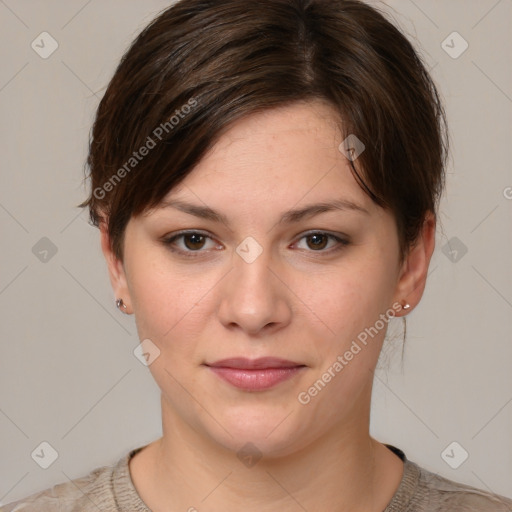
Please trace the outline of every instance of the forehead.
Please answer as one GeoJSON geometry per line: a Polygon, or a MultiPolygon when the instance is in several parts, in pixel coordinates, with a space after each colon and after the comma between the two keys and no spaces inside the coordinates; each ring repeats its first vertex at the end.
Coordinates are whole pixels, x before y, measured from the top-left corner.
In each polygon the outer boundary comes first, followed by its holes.
{"type": "MultiPolygon", "coordinates": [[[[326,145],[332,144],[336,138],[341,138],[339,127],[341,120],[333,107],[321,100],[314,100],[306,102],[302,101],[250,114],[233,122],[222,135],[206,157],[211,160],[237,151],[237,146],[247,149],[251,144],[255,146],[265,145],[270,149],[276,150],[280,148],[288,149],[288,143],[296,153],[303,147],[296,144],[301,139],[311,139],[316,146],[324,140],[326,145]]],[[[313,144],[304,147],[311,153],[313,144]]]]}
{"type": "Polygon", "coordinates": [[[232,123],[181,184],[168,193],[164,201],[180,194],[186,186],[199,190],[207,189],[212,194],[228,193],[234,190],[247,196],[257,194],[256,187],[264,194],[275,196],[278,190],[286,189],[288,195],[297,196],[297,200],[315,189],[329,188],[334,186],[349,189],[363,200],[365,196],[359,188],[353,177],[348,160],[338,149],[341,141],[340,121],[334,109],[321,100],[310,102],[303,102],[251,114],[232,123]]]}

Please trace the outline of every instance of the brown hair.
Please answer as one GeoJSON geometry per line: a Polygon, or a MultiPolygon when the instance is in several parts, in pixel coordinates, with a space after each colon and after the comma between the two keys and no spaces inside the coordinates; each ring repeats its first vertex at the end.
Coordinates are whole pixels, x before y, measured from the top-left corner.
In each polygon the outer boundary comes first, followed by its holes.
{"type": "Polygon", "coordinates": [[[354,177],[375,203],[391,211],[396,220],[400,244],[400,263],[417,238],[427,211],[436,214],[444,183],[444,172],[448,143],[445,115],[437,90],[421,59],[405,36],[376,9],[358,0],[187,0],[176,3],[159,14],[137,37],[123,56],[99,105],[92,130],[87,164],[90,169],[91,189],[89,198],[78,206],[89,207],[92,225],[106,221],[114,254],[122,261],[124,231],[129,219],[157,206],[171,189],[183,180],[233,121],[251,113],[300,101],[319,99],[326,101],[339,113],[343,138],[353,134],[365,144],[365,150],[357,160],[358,167],[349,159],[354,177]]]}

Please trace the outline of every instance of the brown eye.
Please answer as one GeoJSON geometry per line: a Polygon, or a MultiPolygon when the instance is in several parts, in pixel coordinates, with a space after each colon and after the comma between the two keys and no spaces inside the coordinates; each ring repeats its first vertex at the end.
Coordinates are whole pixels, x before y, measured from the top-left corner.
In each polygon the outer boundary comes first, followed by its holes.
{"type": "Polygon", "coordinates": [[[209,249],[215,249],[215,244],[213,239],[209,236],[200,232],[183,232],[175,234],[162,240],[165,246],[169,248],[173,252],[186,257],[195,257],[203,255],[206,253],[210,252],[209,249]],[[208,246],[208,242],[210,242],[210,246],[208,246]]]}
{"type": "Polygon", "coordinates": [[[319,233],[315,233],[315,234],[308,235],[306,238],[312,243],[308,243],[309,247],[315,249],[323,249],[326,247],[328,240],[328,236],[324,234],[319,233]]]}
{"type": "Polygon", "coordinates": [[[342,249],[350,244],[349,240],[326,232],[312,232],[304,234],[301,238],[299,242],[299,249],[304,249],[310,252],[317,252],[323,254],[329,254],[342,249]],[[304,243],[304,247],[300,247],[300,243],[304,243]]]}
{"type": "Polygon", "coordinates": [[[187,249],[193,250],[197,250],[203,248],[206,237],[200,234],[196,233],[192,233],[190,234],[186,234],[182,235],[183,237],[184,244],[187,249]]]}

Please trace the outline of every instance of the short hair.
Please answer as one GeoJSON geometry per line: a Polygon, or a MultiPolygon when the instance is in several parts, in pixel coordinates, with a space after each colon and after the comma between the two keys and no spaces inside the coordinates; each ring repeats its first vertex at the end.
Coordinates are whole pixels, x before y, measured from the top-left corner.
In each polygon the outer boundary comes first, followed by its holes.
{"type": "Polygon", "coordinates": [[[408,250],[417,239],[427,212],[436,214],[444,185],[448,140],[444,108],[435,85],[419,55],[405,36],[375,8],[359,0],[260,0],[254,3],[243,0],[186,0],[175,3],[160,13],[135,39],[122,58],[98,107],[91,133],[86,164],[90,171],[91,194],[79,207],[89,207],[91,223],[96,226],[105,220],[115,256],[123,261],[123,242],[126,225],[130,219],[158,206],[170,190],[183,180],[234,121],[250,114],[303,101],[318,99],[325,101],[338,113],[343,139],[355,136],[365,145],[357,160],[349,158],[352,174],[359,185],[374,202],[392,213],[396,221],[402,262],[408,250]]]}

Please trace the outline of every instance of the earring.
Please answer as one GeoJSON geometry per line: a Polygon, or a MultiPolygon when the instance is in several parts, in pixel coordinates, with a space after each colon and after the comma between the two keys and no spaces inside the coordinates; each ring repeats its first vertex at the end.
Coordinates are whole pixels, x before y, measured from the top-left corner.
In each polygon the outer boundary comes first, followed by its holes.
{"type": "Polygon", "coordinates": [[[121,309],[121,307],[125,309],[126,311],[127,307],[124,303],[121,297],[114,302],[116,303],[116,307],[121,310],[124,314],[128,314],[126,312],[121,309]]]}
{"type": "Polygon", "coordinates": [[[406,310],[410,309],[410,303],[409,305],[406,301],[405,304],[401,304],[402,309],[406,310]]]}

